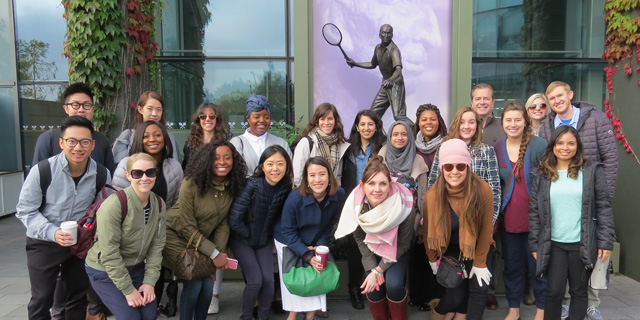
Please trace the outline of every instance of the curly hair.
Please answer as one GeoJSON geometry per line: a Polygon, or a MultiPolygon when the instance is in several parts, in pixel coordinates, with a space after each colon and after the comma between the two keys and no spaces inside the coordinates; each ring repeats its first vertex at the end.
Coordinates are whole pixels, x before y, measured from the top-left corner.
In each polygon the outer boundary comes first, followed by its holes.
{"type": "Polygon", "coordinates": [[[135,131],[129,152],[129,156],[130,156],[136,153],[145,152],[144,147],[144,135],[147,128],[152,125],[155,125],[159,127],[162,133],[164,142],[164,147],[162,150],[162,157],[161,157],[163,161],[169,158],[173,158],[173,146],[165,126],[158,122],[152,120],[148,120],[141,123],[136,131],[135,131]]]}
{"type": "Polygon", "coordinates": [[[211,109],[214,113],[216,117],[216,123],[213,131],[214,135],[213,140],[224,140],[227,136],[222,115],[217,105],[209,102],[203,102],[192,115],[191,132],[187,140],[187,144],[191,150],[197,150],[204,142],[204,131],[200,123],[199,116],[207,109],[211,109]]]}
{"type": "Polygon", "coordinates": [[[524,158],[526,154],[528,144],[533,138],[530,118],[525,108],[522,104],[515,102],[508,102],[505,106],[502,112],[501,117],[501,122],[504,129],[504,120],[506,112],[513,111],[519,111],[522,115],[524,119],[525,123],[523,134],[521,138],[518,156],[516,163],[515,170],[515,180],[519,183],[521,180],[520,173],[520,169],[524,168],[524,158]]]}
{"type": "MultiPolygon", "coordinates": [[[[145,106],[149,99],[153,99],[159,101],[163,108],[162,114],[159,120],[158,120],[162,125],[166,125],[166,121],[164,109],[164,104],[162,96],[158,93],[153,91],[147,91],[142,93],[137,103],[137,107],[141,108],[145,106]]],[[[143,116],[138,110],[138,108],[133,109],[134,114],[133,119],[134,117],[134,129],[137,129],[140,124],[144,122],[143,116]]]]}
{"type": "Polygon", "coordinates": [[[235,197],[240,192],[246,181],[247,168],[244,160],[232,144],[224,140],[217,140],[204,144],[198,149],[194,153],[191,157],[185,171],[184,175],[185,179],[189,179],[193,181],[200,190],[201,195],[206,194],[208,190],[213,187],[213,180],[216,176],[213,169],[216,161],[216,151],[218,147],[226,146],[231,150],[233,161],[232,168],[228,175],[226,180],[229,184],[228,188],[230,191],[231,196],[235,197]]]}
{"type": "Polygon", "coordinates": [[[571,133],[576,138],[577,146],[576,154],[573,157],[570,162],[568,170],[568,176],[573,179],[577,179],[580,170],[590,162],[583,158],[583,143],[582,143],[577,130],[571,126],[563,125],[553,131],[549,142],[543,155],[541,156],[537,173],[547,180],[552,181],[557,181],[559,177],[557,167],[557,158],[554,152],[554,148],[561,136],[567,133],[571,133]]]}
{"type": "Polygon", "coordinates": [[[482,143],[482,122],[477,112],[473,108],[469,107],[464,107],[456,112],[456,113],[450,127],[450,131],[446,137],[442,140],[445,141],[452,139],[461,139],[460,132],[460,123],[464,114],[468,112],[472,112],[475,118],[477,126],[476,131],[474,135],[471,140],[471,147],[483,144],[482,143]]]}
{"type": "Polygon", "coordinates": [[[419,124],[422,113],[426,111],[432,111],[436,114],[438,121],[438,129],[437,134],[444,138],[447,134],[447,127],[445,122],[441,115],[438,107],[432,104],[426,103],[428,104],[423,104],[419,106],[416,112],[416,120],[413,128],[413,132],[414,136],[420,131],[419,124]]]}
{"type": "Polygon", "coordinates": [[[343,124],[342,124],[340,116],[336,108],[333,104],[328,103],[324,102],[317,106],[313,115],[310,121],[307,126],[300,135],[302,137],[308,136],[312,131],[319,126],[319,120],[324,117],[330,112],[332,113],[335,120],[335,123],[332,134],[336,134],[338,143],[346,141],[344,134],[343,124]]]}
{"type": "Polygon", "coordinates": [[[376,127],[375,132],[369,142],[371,149],[372,153],[377,153],[382,146],[386,141],[386,136],[384,132],[382,121],[378,115],[372,111],[368,109],[364,109],[357,113],[352,127],[350,133],[348,141],[353,147],[352,148],[355,155],[362,148],[362,144],[361,135],[357,128],[362,116],[366,116],[372,119],[376,127]]]}

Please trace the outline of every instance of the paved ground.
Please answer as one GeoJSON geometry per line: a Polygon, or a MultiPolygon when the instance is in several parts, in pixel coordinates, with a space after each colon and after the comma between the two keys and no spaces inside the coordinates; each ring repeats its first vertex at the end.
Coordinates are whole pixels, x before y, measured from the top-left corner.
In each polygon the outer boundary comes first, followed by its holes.
{"type": "MultiPolygon", "coordinates": [[[[27,319],[26,305],[30,297],[30,289],[26,264],[24,226],[13,216],[0,219],[0,319],[27,319]]],[[[617,275],[611,278],[610,290],[601,292],[602,303],[600,308],[605,319],[640,319],[640,283],[622,275],[617,275]]],[[[244,285],[241,280],[230,280],[224,282],[220,302],[220,314],[212,315],[207,319],[238,319],[240,314],[242,292],[244,285]]],[[[370,314],[367,309],[360,311],[352,309],[348,300],[340,295],[331,297],[328,303],[330,310],[330,319],[371,319],[370,314]]],[[[500,309],[495,311],[486,310],[484,319],[492,320],[504,319],[506,313],[506,301],[503,297],[499,297],[500,309]]],[[[410,319],[429,319],[428,312],[422,312],[415,308],[410,308],[410,319]]],[[[532,319],[536,309],[531,306],[522,306],[522,319],[532,319]]],[[[286,319],[286,317],[273,315],[271,319],[286,319]]],[[[297,319],[303,319],[302,314],[297,319]]]]}

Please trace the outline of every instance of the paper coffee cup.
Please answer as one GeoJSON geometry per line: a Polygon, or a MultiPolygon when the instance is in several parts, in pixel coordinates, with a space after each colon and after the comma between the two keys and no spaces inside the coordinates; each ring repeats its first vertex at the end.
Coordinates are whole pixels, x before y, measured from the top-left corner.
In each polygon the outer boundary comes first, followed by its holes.
{"type": "Polygon", "coordinates": [[[75,221],[64,221],[66,222],[62,222],[60,226],[63,232],[68,233],[73,237],[73,239],[71,245],[75,245],[77,242],[77,235],[78,223],[75,221]]]}
{"type": "Polygon", "coordinates": [[[327,261],[330,250],[327,246],[318,246],[316,249],[316,259],[319,261],[321,269],[327,268],[326,267],[327,261]]]}

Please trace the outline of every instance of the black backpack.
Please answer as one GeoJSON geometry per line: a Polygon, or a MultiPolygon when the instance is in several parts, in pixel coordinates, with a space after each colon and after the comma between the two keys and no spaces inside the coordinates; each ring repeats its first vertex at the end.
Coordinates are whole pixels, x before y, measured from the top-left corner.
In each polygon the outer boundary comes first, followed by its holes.
{"type": "Polygon", "coordinates": [[[310,152],[313,148],[314,144],[314,142],[311,137],[307,136],[303,137],[299,137],[297,138],[291,143],[290,148],[290,149],[293,155],[297,146],[302,139],[305,138],[308,140],[309,148],[310,152]]]}

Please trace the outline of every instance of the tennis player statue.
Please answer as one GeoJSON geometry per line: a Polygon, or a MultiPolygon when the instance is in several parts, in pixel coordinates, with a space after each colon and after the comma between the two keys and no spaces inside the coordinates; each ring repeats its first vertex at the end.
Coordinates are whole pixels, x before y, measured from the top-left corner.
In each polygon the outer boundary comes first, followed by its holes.
{"type": "Polygon", "coordinates": [[[413,126],[413,122],[406,116],[405,89],[402,71],[401,55],[400,50],[392,40],[393,36],[393,28],[390,24],[385,24],[380,27],[379,36],[382,42],[375,47],[374,54],[370,62],[356,62],[350,58],[346,59],[347,64],[352,68],[355,66],[366,69],[375,69],[378,65],[383,78],[382,85],[373,101],[370,109],[382,118],[388,107],[391,105],[393,116],[396,121],[402,120],[413,126]]]}

